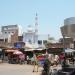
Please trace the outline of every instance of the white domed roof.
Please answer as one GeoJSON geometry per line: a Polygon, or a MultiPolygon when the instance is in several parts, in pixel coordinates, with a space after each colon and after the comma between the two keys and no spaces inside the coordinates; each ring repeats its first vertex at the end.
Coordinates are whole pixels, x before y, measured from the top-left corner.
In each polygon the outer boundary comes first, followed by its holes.
{"type": "Polygon", "coordinates": [[[29,32],[33,32],[33,27],[30,25],[28,25],[28,27],[27,31],[29,32]]]}

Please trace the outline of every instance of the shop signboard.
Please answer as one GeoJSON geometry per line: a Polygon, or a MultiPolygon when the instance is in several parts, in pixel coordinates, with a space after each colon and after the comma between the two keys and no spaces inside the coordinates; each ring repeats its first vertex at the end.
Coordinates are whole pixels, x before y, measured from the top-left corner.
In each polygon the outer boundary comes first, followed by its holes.
{"type": "Polygon", "coordinates": [[[44,64],[45,60],[45,56],[40,55],[38,56],[37,57],[37,58],[39,62],[41,65],[44,64]]]}
{"type": "Polygon", "coordinates": [[[15,45],[15,48],[22,48],[22,44],[20,43],[15,43],[14,47],[15,45]]]}

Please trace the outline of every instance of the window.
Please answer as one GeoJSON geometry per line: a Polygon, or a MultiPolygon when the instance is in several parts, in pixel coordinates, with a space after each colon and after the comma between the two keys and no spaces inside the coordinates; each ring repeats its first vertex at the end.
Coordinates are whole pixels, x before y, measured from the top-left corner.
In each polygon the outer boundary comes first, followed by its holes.
{"type": "Polygon", "coordinates": [[[38,44],[42,45],[40,44],[42,44],[42,40],[38,40],[38,44]]]}
{"type": "Polygon", "coordinates": [[[47,42],[47,40],[43,40],[43,44],[46,44],[47,42]]]}
{"type": "Polygon", "coordinates": [[[31,44],[32,44],[32,42],[29,38],[28,42],[31,44]]]}
{"type": "Polygon", "coordinates": [[[5,30],[9,29],[5,27],[4,30],[5,30]]]}
{"type": "Polygon", "coordinates": [[[6,37],[5,42],[8,42],[8,39],[6,37]]]}
{"type": "Polygon", "coordinates": [[[4,33],[7,34],[7,32],[4,33]]]}

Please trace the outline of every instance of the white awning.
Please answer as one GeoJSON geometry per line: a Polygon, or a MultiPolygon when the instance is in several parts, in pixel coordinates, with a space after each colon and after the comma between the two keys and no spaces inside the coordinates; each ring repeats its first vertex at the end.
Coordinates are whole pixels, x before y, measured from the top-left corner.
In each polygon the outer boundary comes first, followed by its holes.
{"type": "Polygon", "coordinates": [[[25,48],[34,49],[34,48],[38,48],[38,44],[32,44],[26,43],[25,46],[25,48]]]}
{"type": "Polygon", "coordinates": [[[65,53],[68,53],[75,52],[75,50],[73,49],[68,49],[70,48],[66,49],[65,48],[65,53]]]}
{"type": "Polygon", "coordinates": [[[34,51],[34,49],[25,49],[25,51],[34,51]]]}
{"type": "Polygon", "coordinates": [[[33,48],[35,49],[32,48],[30,49],[25,49],[25,51],[36,51],[34,50],[42,51],[44,49],[40,48],[33,48]]]}

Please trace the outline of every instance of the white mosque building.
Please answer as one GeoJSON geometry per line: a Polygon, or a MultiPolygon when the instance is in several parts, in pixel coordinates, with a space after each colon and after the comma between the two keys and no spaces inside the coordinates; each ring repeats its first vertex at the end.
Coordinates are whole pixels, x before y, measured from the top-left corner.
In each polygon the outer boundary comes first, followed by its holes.
{"type": "Polygon", "coordinates": [[[44,43],[47,42],[48,38],[48,35],[42,35],[38,33],[38,17],[36,13],[35,22],[35,27],[31,26],[33,25],[28,25],[27,31],[23,33],[23,42],[27,43],[25,44],[30,44],[35,46],[35,48],[40,47],[44,47],[44,43]]]}
{"type": "Polygon", "coordinates": [[[23,33],[23,42],[31,44],[36,44],[38,41],[38,36],[35,32],[31,25],[28,25],[28,27],[27,31],[23,33]]]}
{"type": "Polygon", "coordinates": [[[41,48],[45,46],[43,45],[47,42],[48,38],[48,35],[46,34],[39,34],[35,32],[35,28],[34,30],[33,27],[30,25],[28,25],[27,31],[23,33],[23,42],[26,42],[24,43],[29,44],[35,46],[35,48],[40,47],[41,48]]]}

